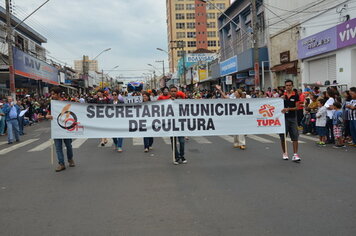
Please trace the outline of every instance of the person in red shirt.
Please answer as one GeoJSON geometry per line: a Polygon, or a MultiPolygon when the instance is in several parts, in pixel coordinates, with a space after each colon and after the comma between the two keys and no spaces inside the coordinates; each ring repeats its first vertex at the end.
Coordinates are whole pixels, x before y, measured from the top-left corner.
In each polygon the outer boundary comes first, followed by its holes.
{"type": "Polygon", "coordinates": [[[170,99],[171,97],[171,95],[169,93],[169,88],[167,87],[163,87],[161,90],[163,94],[159,96],[157,100],[163,100],[170,99]]]}

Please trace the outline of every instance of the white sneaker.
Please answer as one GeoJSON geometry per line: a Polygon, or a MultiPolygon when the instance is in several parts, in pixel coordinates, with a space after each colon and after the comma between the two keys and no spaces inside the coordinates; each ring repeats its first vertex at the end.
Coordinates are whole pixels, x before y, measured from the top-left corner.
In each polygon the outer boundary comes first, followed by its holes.
{"type": "Polygon", "coordinates": [[[300,162],[301,160],[301,158],[297,155],[299,154],[294,154],[292,158],[292,161],[296,162],[300,162]]]}
{"type": "Polygon", "coordinates": [[[282,160],[289,160],[289,159],[288,155],[284,153],[282,158],[284,159],[282,160]]]}

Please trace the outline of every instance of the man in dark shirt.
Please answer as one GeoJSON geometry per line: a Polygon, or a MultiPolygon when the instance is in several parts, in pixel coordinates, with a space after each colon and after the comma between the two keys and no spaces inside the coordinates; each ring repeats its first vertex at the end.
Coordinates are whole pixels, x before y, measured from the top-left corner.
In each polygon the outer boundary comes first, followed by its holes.
{"type": "Polygon", "coordinates": [[[291,160],[295,162],[300,162],[301,160],[297,153],[298,151],[298,138],[299,136],[297,120],[297,113],[299,102],[299,98],[298,94],[293,91],[293,80],[286,80],[285,83],[286,91],[283,96],[284,102],[284,108],[282,111],[285,115],[286,134],[280,134],[281,142],[283,153],[283,160],[288,160],[289,159],[286,146],[287,144],[285,140],[285,136],[289,134],[291,139],[293,143],[293,148],[294,154],[291,160]]]}

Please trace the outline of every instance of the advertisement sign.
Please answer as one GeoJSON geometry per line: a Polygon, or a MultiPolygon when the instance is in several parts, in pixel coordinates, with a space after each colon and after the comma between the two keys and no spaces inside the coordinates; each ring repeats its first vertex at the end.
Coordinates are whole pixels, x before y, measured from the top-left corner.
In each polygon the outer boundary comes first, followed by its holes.
{"type": "Polygon", "coordinates": [[[336,31],[336,27],[334,27],[327,30],[321,32],[300,40],[298,42],[298,55],[299,59],[302,59],[331,51],[337,49],[336,31]]]}
{"type": "Polygon", "coordinates": [[[232,135],[245,134],[262,134],[285,133],[285,125],[284,114],[281,112],[284,107],[282,99],[276,98],[272,99],[208,99],[190,100],[182,99],[170,100],[165,100],[135,104],[85,104],[60,101],[51,101],[52,114],[54,118],[51,122],[51,137],[60,139],[65,138],[102,138],[121,137],[125,138],[130,137],[157,137],[190,136],[232,135]]]}
{"type": "Polygon", "coordinates": [[[232,76],[226,76],[226,81],[225,79],[226,85],[232,85],[232,76]]]}
{"type": "Polygon", "coordinates": [[[353,19],[348,21],[341,24],[336,27],[337,29],[337,47],[340,48],[341,48],[356,44],[356,18],[353,19]]]}
{"type": "Polygon", "coordinates": [[[238,70],[238,65],[237,56],[235,56],[233,57],[228,59],[220,63],[220,70],[221,76],[230,75],[228,74],[236,73],[238,70]]]}
{"type": "Polygon", "coordinates": [[[302,59],[324,53],[356,44],[356,18],[348,21],[331,28],[298,41],[298,55],[299,59],[302,59]]]}
{"type": "Polygon", "coordinates": [[[186,57],[186,62],[189,63],[207,62],[210,62],[216,59],[217,58],[217,54],[213,53],[188,53],[186,57]]]}
{"type": "Polygon", "coordinates": [[[59,84],[58,79],[58,70],[54,67],[26,53],[15,47],[13,47],[13,52],[14,66],[15,74],[36,80],[40,80],[44,82],[52,84],[57,85],[59,84]]]}

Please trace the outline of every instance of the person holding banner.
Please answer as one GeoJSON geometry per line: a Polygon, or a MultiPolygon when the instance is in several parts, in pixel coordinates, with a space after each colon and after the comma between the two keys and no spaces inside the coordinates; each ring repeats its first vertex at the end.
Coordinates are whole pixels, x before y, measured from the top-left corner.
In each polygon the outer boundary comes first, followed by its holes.
{"type": "MultiPolygon", "coordinates": [[[[154,141],[153,137],[145,137],[143,138],[144,144],[144,152],[147,152],[152,149],[153,141],[154,141]]],[[[147,92],[145,90],[142,94],[142,96],[143,102],[147,102],[151,101],[150,94],[147,92]]]]}
{"type": "MultiPolygon", "coordinates": [[[[58,166],[55,170],[57,173],[66,169],[65,164],[63,150],[63,143],[65,144],[67,151],[67,157],[69,165],[69,167],[75,167],[75,164],[73,158],[72,139],[54,139],[54,142],[56,150],[58,162],[58,166]]],[[[51,90],[51,99],[54,100],[61,100],[61,92],[62,94],[61,88],[57,87],[53,87],[51,90]]],[[[49,110],[46,116],[46,119],[53,120],[53,116],[51,114],[51,110],[49,107],[49,110]]],[[[62,111],[63,115],[66,112],[65,107],[62,111]]]]}
{"type": "MultiPolygon", "coordinates": [[[[95,102],[93,103],[102,104],[108,104],[110,103],[110,99],[106,96],[105,97],[105,92],[103,90],[99,90],[97,93],[97,98],[95,102]]],[[[102,147],[106,145],[108,141],[107,138],[102,138],[100,143],[102,147]]]]}
{"type": "Polygon", "coordinates": [[[293,91],[293,80],[286,80],[285,85],[286,91],[282,97],[284,100],[284,107],[285,107],[282,111],[285,115],[286,134],[280,134],[281,144],[283,152],[283,160],[289,160],[287,149],[286,135],[289,134],[291,139],[293,143],[293,149],[294,153],[292,159],[292,161],[296,162],[300,162],[301,160],[298,154],[297,155],[298,149],[298,140],[299,134],[298,129],[297,112],[299,105],[299,98],[298,94],[293,91]]]}
{"type": "MultiPolygon", "coordinates": [[[[222,98],[229,99],[237,99],[246,98],[246,96],[241,89],[236,90],[234,93],[229,96],[224,94],[221,89],[221,86],[217,85],[216,84],[216,88],[219,93],[220,93],[222,98]]],[[[240,148],[241,150],[245,150],[246,148],[246,142],[245,135],[234,135],[234,148],[240,148]]]]}
{"type": "MultiPolygon", "coordinates": [[[[118,91],[114,91],[112,94],[113,98],[109,103],[111,104],[115,104],[124,103],[124,98],[120,95],[118,91]]],[[[118,152],[122,152],[123,138],[113,138],[113,141],[115,145],[115,150],[117,149],[118,152]]]]}

